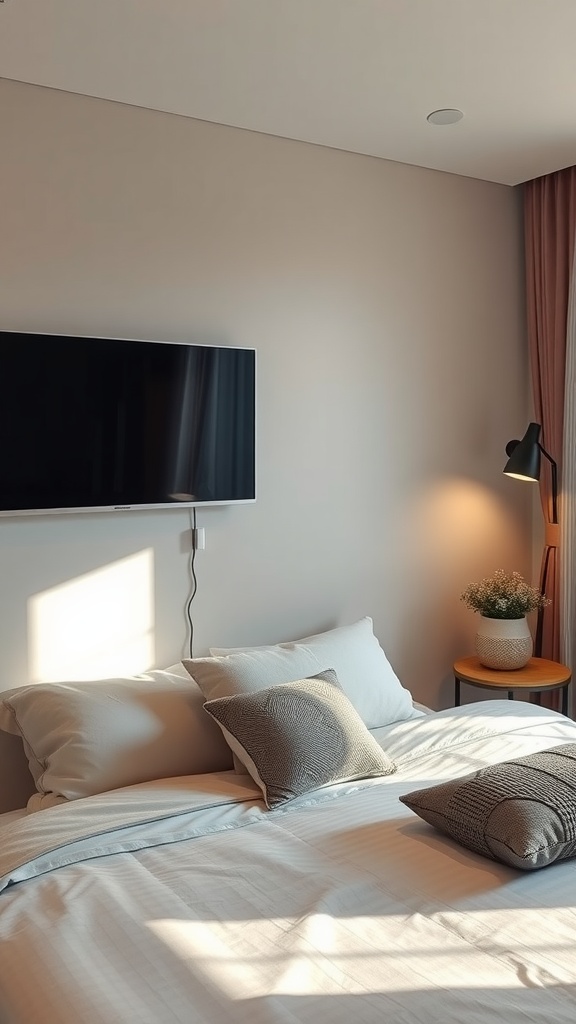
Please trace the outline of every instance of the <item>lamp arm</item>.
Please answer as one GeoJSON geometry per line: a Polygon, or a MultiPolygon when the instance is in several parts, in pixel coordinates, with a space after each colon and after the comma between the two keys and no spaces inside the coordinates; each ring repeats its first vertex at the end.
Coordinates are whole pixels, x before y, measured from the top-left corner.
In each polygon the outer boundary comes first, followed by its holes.
{"type": "Polygon", "coordinates": [[[558,492],[557,487],[557,463],[548,452],[544,448],[538,441],[538,447],[541,453],[549,462],[551,466],[552,492],[552,524],[558,524],[557,503],[557,496],[558,492]]]}

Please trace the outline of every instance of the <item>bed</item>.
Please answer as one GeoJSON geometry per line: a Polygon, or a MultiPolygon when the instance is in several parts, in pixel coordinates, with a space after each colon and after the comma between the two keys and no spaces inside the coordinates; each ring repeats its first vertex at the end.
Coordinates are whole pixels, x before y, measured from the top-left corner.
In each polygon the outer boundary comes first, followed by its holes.
{"type": "MultiPolygon", "coordinates": [[[[4,1024],[291,1024],[349,1024],[353,1022],[476,1024],[503,1019],[509,1024],[573,1024],[576,1014],[576,805],[571,787],[576,763],[576,723],[531,703],[491,700],[429,714],[413,705],[373,638],[370,620],[363,620],[352,644],[346,627],[293,644],[223,653],[134,679],[111,682],[65,688],[20,688],[4,696],[0,735],[12,782],[31,791],[27,806],[0,814],[0,1021],[4,1024]],[[286,700],[299,709],[301,679],[315,698],[340,689],[367,731],[344,757],[371,756],[376,766],[351,777],[350,764],[326,782],[316,762],[329,741],[315,745],[312,770],[277,783],[283,740],[274,739],[276,756],[271,774],[240,730],[211,716],[281,690],[280,714],[287,718],[286,700]],[[530,777],[524,800],[540,830],[536,847],[513,853],[521,866],[503,862],[500,846],[479,852],[472,834],[485,809],[486,791],[473,799],[468,831],[456,838],[442,830],[438,817],[447,786],[454,804],[456,780],[466,780],[468,796],[486,778],[497,791],[508,829],[525,775],[545,767],[544,795],[530,777]],[[175,770],[194,722],[182,721],[181,696],[209,734],[196,744],[193,772],[175,770]],[[101,731],[106,714],[134,716],[134,702],[145,714],[130,734],[132,759],[121,759],[127,729],[101,731]],[[162,719],[170,749],[164,775],[150,727],[150,709],[162,719]],[[110,763],[120,765],[117,781],[128,784],[110,786],[110,763]],[[253,775],[246,769],[246,747],[257,763],[253,775]],[[550,758],[563,759],[569,767],[552,771],[550,758]],[[375,666],[380,675],[376,704],[366,696],[376,688],[375,666]],[[509,765],[516,773],[502,803],[509,765]],[[40,700],[42,727],[33,735],[40,700]],[[159,693],[173,708],[159,711],[159,693]],[[374,726],[372,715],[394,719],[374,726]],[[93,754],[104,746],[104,766],[93,754]],[[155,776],[134,781],[129,772],[155,776]]],[[[297,729],[323,737],[308,711],[297,729]]],[[[9,802],[9,781],[3,776],[4,803],[9,802]]],[[[250,729],[258,714],[250,704],[250,729]]]]}

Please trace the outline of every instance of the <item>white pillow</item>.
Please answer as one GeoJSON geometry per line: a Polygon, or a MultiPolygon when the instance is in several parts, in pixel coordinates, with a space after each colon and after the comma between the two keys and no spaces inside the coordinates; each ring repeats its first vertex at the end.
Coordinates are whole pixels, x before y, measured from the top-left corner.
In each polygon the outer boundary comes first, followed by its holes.
{"type": "Polygon", "coordinates": [[[366,617],[357,622],[298,640],[265,647],[234,649],[211,648],[212,658],[182,661],[208,700],[240,693],[251,693],[267,687],[300,679],[331,669],[335,671],[340,685],[368,729],[379,728],[396,722],[422,716],[413,706],[410,692],[402,686],[374,635],[372,618],[366,617]]]}
{"type": "Polygon", "coordinates": [[[204,712],[202,694],[182,665],[167,670],[155,670],[133,677],[77,682],[32,684],[0,694],[0,729],[21,737],[37,790],[43,799],[31,802],[30,807],[50,806],[61,798],[70,800],[150,780],[232,769],[232,755],[217,725],[204,712]]]}

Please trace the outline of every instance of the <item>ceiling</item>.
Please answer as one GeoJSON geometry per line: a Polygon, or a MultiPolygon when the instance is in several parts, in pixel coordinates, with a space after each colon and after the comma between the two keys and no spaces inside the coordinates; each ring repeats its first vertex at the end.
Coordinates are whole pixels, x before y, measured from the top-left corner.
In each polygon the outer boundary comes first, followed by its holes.
{"type": "Polygon", "coordinates": [[[512,185],[576,163],[576,0],[0,0],[0,77],[149,108],[378,157],[512,185]],[[426,122],[427,113],[447,106],[461,109],[465,116],[457,124],[437,126],[426,122]]]}

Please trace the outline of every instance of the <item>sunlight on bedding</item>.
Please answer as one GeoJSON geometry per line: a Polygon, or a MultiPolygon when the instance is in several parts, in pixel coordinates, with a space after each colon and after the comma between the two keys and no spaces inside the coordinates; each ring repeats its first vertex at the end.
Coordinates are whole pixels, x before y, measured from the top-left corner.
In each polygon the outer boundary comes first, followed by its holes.
{"type": "Polygon", "coordinates": [[[380,918],[368,917],[337,919],[321,914],[298,921],[279,919],[228,922],[167,920],[148,921],[147,926],[179,959],[232,1000],[278,995],[326,995],[416,991],[429,984],[465,989],[471,986],[471,977],[465,965],[474,957],[474,986],[488,985],[493,989],[509,987],[515,974],[517,987],[540,985],[539,971],[524,963],[521,952],[508,957],[506,948],[501,950],[501,974],[496,970],[491,956],[478,958],[477,951],[456,933],[451,940],[439,942],[437,923],[431,918],[417,916],[407,921],[404,916],[387,915],[385,929],[380,918]],[[397,940],[383,947],[383,937],[390,934],[390,925],[397,940]]]}
{"type": "Polygon", "coordinates": [[[31,682],[46,682],[73,679],[77,680],[134,674],[144,671],[154,664],[154,570],[153,549],[149,548],[33,596],[28,601],[29,664],[31,682]]]}

